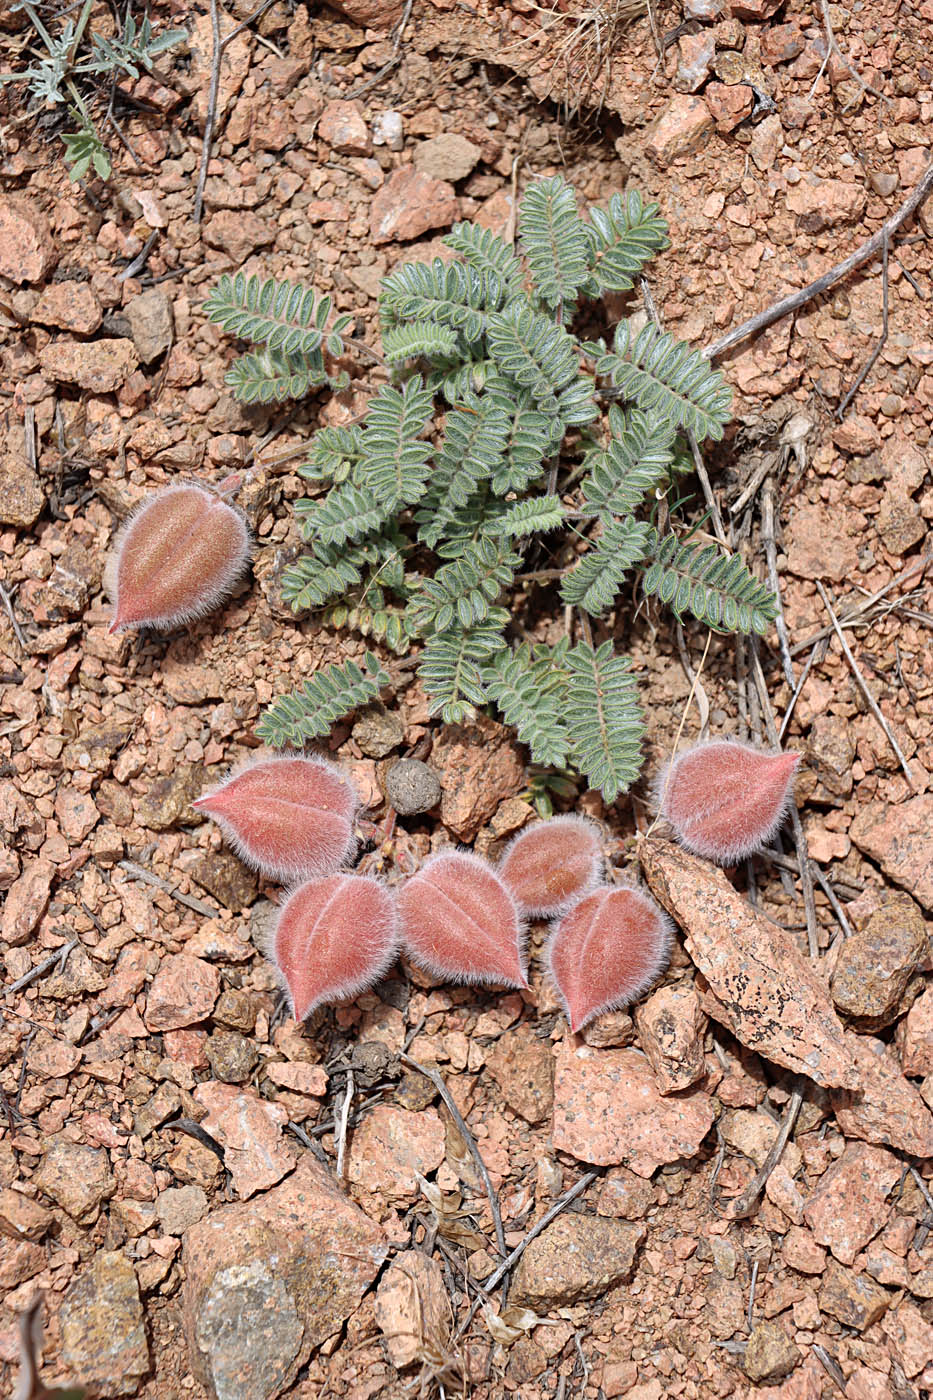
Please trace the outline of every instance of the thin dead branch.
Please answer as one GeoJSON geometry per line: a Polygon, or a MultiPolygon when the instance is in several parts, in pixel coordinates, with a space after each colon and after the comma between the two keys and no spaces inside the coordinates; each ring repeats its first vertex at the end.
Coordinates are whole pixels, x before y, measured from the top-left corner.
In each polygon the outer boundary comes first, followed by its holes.
{"type": "Polygon", "coordinates": [[[888,240],[886,233],[882,245],[882,329],[880,337],[852,385],[841,401],[836,411],[837,418],[841,421],[847,409],[878,359],[888,338],[889,318],[888,240]]]}
{"type": "Polygon", "coordinates": [[[885,240],[890,241],[897,230],[911,217],[933,192],[933,160],[920,180],[899,208],[885,223],[882,228],[843,261],[799,291],[789,294],[769,307],[703,348],[703,354],[710,359],[716,359],[744,340],[768,328],[784,317],[795,313],[810,301],[823,294],[853,271],[867,263],[881,251],[885,240]]]}

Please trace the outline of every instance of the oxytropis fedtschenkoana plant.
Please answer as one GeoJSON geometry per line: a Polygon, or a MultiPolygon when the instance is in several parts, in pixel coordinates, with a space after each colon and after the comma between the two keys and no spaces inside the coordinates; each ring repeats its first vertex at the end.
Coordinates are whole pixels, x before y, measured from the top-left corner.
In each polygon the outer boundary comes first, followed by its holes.
{"type": "MultiPolygon", "coordinates": [[[[446,239],[454,260],[403,264],[383,280],[379,303],[383,357],[391,380],[374,394],[361,421],[316,432],[301,472],[315,491],[294,504],[307,550],[285,572],[282,589],[294,612],[357,630],[395,653],[413,653],[434,714],[455,723],[488,706],[514,728],[536,766],[582,776],[611,803],[640,772],[643,720],[630,661],[614,649],[622,592],[634,574],[645,593],[721,632],[765,632],[775,614],[775,599],[738,558],[670,526],[670,498],[688,465],[687,438],[720,440],[729,417],[730,390],[705,358],[651,323],[619,322],[611,342],[579,339],[574,329],[605,293],[629,292],[645,264],[668,243],[665,221],[635,192],[581,218],[572,188],[557,177],[533,182],[520,203],[518,256],[504,240],[471,223],[458,223],[446,239]],[[579,609],[579,630],[548,644],[528,638],[554,603],[579,609]],[[607,618],[601,643],[591,643],[589,618],[607,618]]],[[[169,625],[207,611],[224,597],[248,561],[248,543],[234,506],[191,484],[160,494],[131,521],[110,575],[117,608],[114,625],[169,625]],[[167,600],[160,585],[167,559],[173,588],[167,600]]],[[[354,346],[347,315],[333,315],[330,299],[301,286],[239,275],[222,277],[205,304],[210,319],[257,348],[233,363],[226,380],[245,403],[272,402],[345,381],[330,372],[331,361],[354,346]]],[[[351,710],[377,697],[389,677],[371,651],[363,668],[351,662],[324,668],[266,710],[256,731],[270,746],[300,748],[351,710]]]]}

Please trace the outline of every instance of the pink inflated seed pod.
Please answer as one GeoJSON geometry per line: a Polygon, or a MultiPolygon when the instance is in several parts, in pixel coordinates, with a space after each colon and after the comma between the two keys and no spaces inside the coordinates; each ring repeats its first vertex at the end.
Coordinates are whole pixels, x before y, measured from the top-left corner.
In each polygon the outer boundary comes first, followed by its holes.
{"type": "Polygon", "coordinates": [[[579,899],[555,928],[547,948],[549,971],[563,1002],[571,1029],[574,1033],[600,1014],[625,1007],[644,993],[668,963],[671,939],[671,921],[647,894],[631,886],[604,887],[579,899]]]}
{"type": "Polygon", "coordinates": [[[494,869],[478,856],[463,852],[436,854],[400,888],[398,899],[401,944],[412,960],[434,975],[461,982],[528,987],[523,955],[524,929],[513,897],[494,869]]]}
{"type": "Polygon", "coordinates": [[[524,914],[531,917],[551,917],[563,912],[579,897],[593,888],[599,879],[603,864],[598,828],[584,818],[565,815],[552,818],[524,830],[509,845],[499,865],[499,872],[524,914]]]}
{"type": "Polygon", "coordinates": [[[268,952],[280,975],[295,1019],[302,1022],[315,1008],[323,1004],[353,998],[374,984],[389,969],[397,954],[397,916],[394,895],[374,877],[340,873],[299,886],[280,910],[268,952]]]}
{"type": "Polygon", "coordinates": [[[196,799],[193,805],[214,819],[239,855],[267,875],[287,882],[332,874],[353,854],[356,845],[353,824],[359,802],[358,795],[336,766],[319,757],[286,756],[261,759],[235,772],[215,790],[196,799]]]}
{"type": "Polygon", "coordinates": [[[213,610],[227,598],[249,562],[250,534],[240,513],[211,491],[194,483],[170,487],[149,498],[132,516],[118,536],[105,571],[105,584],[115,607],[111,633],[133,626],[168,629],[193,620],[213,610]]]}
{"type": "Polygon", "coordinates": [[[733,865],[761,848],[775,835],[791,805],[793,778],[801,756],[794,753],[767,753],[739,741],[718,740],[695,745],[675,758],[662,773],[657,783],[661,812],[671,824],[680,843],[692,853],[724,865],[733,865]]]}

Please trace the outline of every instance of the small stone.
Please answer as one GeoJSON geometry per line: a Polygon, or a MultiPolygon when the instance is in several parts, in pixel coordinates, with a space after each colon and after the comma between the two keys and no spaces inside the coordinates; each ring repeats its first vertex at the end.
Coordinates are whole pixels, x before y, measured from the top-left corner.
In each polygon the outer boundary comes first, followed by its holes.
{"type": "Polygon", "coordinates": [[[444,725],[436,737],[432,752],[432,762],[440,773],[442,786],[441,819],[446,827],[462,841],[471,841],[481,826],[490,820],[502,801],[517,794],[525,784],[525,764],[512,731],[505,726],[479,713],[472,723],[444,725]]]}
{"type": "Polygon", "coordinates": [[[804,37],[798,24],[791,22],[771,26],[761,31],[760,54],[762,63],[771,66],[791,61],[803,52],[805,44],[804,37]]]}
{"type": "Polygon", "coordinates": [[[472,171],[481,157],[481,149],[461,134],[443,133],[419,144],[414,150],[413,157],[415,168],[429,177],[454,184],[466,178],[472,171]]]}
{"type": "Polygon", "coordinates": [[[54,871],[50,862],[40,858],[27,865],[19,878],[12,883],[6,896],[0,921],[0,939],[10,947],[18,947],[26,942],[47,908],[54,871]]]}
{"type": "Polygon", "coordinates": [[[694,1155],[713,1123],[713,1111],[709,1095],[696,1087],[676,1098],[661,1097],[651,1067],[643,1056],[633,1050],[595,1050],[585,1046],[578,1048],[564,1041],[557,1058],[552,1139],[555,1149],[569,1152],[579,1160],[600,1165],[626,1164],[641,1176],[650,1176],[659,1165],[694,1155]]]}
{"type": "Polygon", "coordinates": [[[144,1018],[147,1028],[152,1032],[168,1030],[189,1026],[205,1019],[212,1011],[220,991],[220,975],[215,967],[203,960],[184,953],[167,956],[162,962],[149,990],[144,1018]]]}
{"type": "Polygon", "coordinates": [[[896,806],[878,802],[867,803],[856,816],[849,830],[853,843],[868,856],[880,864],[885,874],[905,889],[928,910],[933,910],[933,794],[926,793],[909,799],[896,806]]]}
{"type": "Polygon", "coordinates": [[[655,1191],[651,1183],[625,1167],[616,1167],[609,1170],[601,1183],[597,1205],[598,1215],[635,1221],[643,1218],[655,1203],[655,1191]]]}
{"type": "Polygon", "coordinates": [[[862,1333],[882,1316],[892,1301],[892,1295],[864,1274],[857,1275],[834,1260],[830,1260],[818,1294],[818,1303],[821,1311],[833,1317],[844,1325],[862,1333]]]}
{"type": "Polygon", "coordinates": [[[786,1264],[799,1272],[809,1275],[818,1275],[826,1269],[826,1252],[816,1242],[810,1232],[798,1226],[792,1226],[784,1237],[782,1248],[782,1256],[786,1264]]]}
{"type": "Polygon", "coordinates": [[[374,244],[413,239],[433,229],[449,227],[459,216],[459,204],[454,187],[446,181],[435,180],[416,169],[415,165],[405,165],[394,171],[372,199],[370,207],[370,236],[374,244]]]}
{"type": "Polygon", "coordinates": [[[17,1288],[44,1269],[48,1262],[48,1254],[45,1247],[24,1240],[16,1243],[0,1235],[0,1288],[5,1294],[17,1288]]]}
{"type": "Polygon", "coordinates": [[[140,362],[144,365],[150,365],[171,348],[174,338],[173,302],[162,287],[154,286],[128,301],[123,310],[130,327],[132,337],[140,362]]]}
{"type": "Polygon", "coordinates": [[[231,1030],[220,1030],[209,1036],[205,1047],[208,1060],[214,1077],[224,1083],[238,1084],[248,1080],[259,1059],[254,1043],[238,1032],[231,1030]]]}
{"type": "Polygon", "coordinates": [[[405,738],[405,726],[398,713],[387,711],[383,705],[376,704],[368,706],[361,712],[352,729],[352,736],[366,757],[384,758],[403,743],[405,738]]]}
{"type": "Polygon", "coordinates": [[[388,1104],[374,1107],[353,1132],[347,1151],[347,1176],[349,1181],[391,1201],[402,1201],[415,1197],[418,1191],[417,1175],[425,1176],[436,1170],[445,1156],[445,1129],[437,1113],[432,1108],[416,1114],[388,1104]]]}
{"type": "Polygon", "coordinates": [[[103,317],[101,305],[89,283],[76,281],[52,282],[45,288],[31,313],[32,321],[45,326],[50,326],[80,335],[90,335],[100,328],[103,317]]]}
{"type": "Polygon", "coordinates": [[[723,14],[726,8],[726,0],[684,0],[684,14],[685,20],[713,21],[723,14]]]}
{"type": "Polygon", "coordinates": [[[713,127],[713,119],[703,98],[680,94],[672,100],[655,125],[646,147],[647,153],[659,167],[665,168],[677,157],[695,152],[705,143],[713,127]]]}
{"type": "Polygon", "coordinates": [[[264,1067],[266,1076],[276,1086],[298,1094],[316,1097],[325,1097],[328,1087],[328,1072],[320,1065],[299,1061],[269,1063],[264,1067]]]}
{"type": "Polygon", "coordinates": [[[540,1039],[529,1026],[521,1026],[513,1030],[506,1030],[487,1056],[486,1066],[498,1082],[504,1098],[509,1107],[528,1122],[534,1124],[542,1122],[550,1116],[553,1106],[554,1061],[549,1042],[540,1039]]]}
{"type": "Polygon", "coordinates": [[[863,415],[854,414],[835,427],[832,434],[833,443],[839,450],[851,455],[864,456],[876,451],[882,446],[880,434],[873,420],[863,415]]]}
{"type": "Polygon", "coordinates": [[[896,1309],[887,1313],[882,1322],[882,1327],[901,1363],[904,1373],[908,1379],[913,1379],[930,1364],[933,1353],[933,1327],[917,1306],[903,1300],[896,1309]]]}
{"type": "Polygon", "coordinates": [[[426,764],[417,759],[403,759],[389,767],[385,777],[386,796],[390,804],[399,815],[410,816],[430,811],[438,805],[442,796],[441,784],[436,772],[426,764]]]}
{"type": "Polygon", "coordinates": [[[728,134],[750,115],[754,107],[755,97],[754,90],[750,85],[742,83],[730,85],[713,81],[705,90],[705,99],[710,113],[720,134],[728,134]]]}
{"type": "Polygon", "coordinates": [[[33,1179],[37,1187],[50,1197],[78,1223],[91,1223],[97,1218],[102,1202],[113,1195],[116,1183],[111,1173],[106,1151],[71,1142],[64,1139],[53,1139],[51,1145],[44,1154],[33,1179]]]}
{"type": "Polygon", "coordinates": [[[399,1370],[420,1360],[432,1350],[442,1355],[451,1335],[452,1317],[443,1269],[437,1259],[427,1256],[419,1250],[406,1250],[397,1255],[380,1280],[375,1299],[375,1320],[384,1337],[387,1354],[392,1365],[399,1370]]]}
{"type": "Polygon", "coordinates": [[[654,1070],[660,1092],[666,1095],[685,1089],[702,1078],[705,1072],[704,1037],[707,1020],[701,1009],[693,983],[688,983],[660,988],[635,1008],[635,1022],[641,1045],[654,1070]]]}
{"type": "Polygon", "coordinates": [[[4,1227],[2,1232],[15,1240],[39,1241],[54,1223],[55,1218],[53,1213],[19,1191],[6,1186],[0,1192],[0,1221],[4,1227]]]}
{"type": "Polygon", "coordinates": [[[848,797],[853,789],[852,767],[856,750],[855,740],[850,723],[841,716],[821,714],[814,718],[807,744],[807,765],[801,777],[802,781],[796,789],[800,797],[808,778],[814,785],[811,791],[808,787],[804,795],[811,800],[826,801],[835,804],[838,799],[848,797]]]}
{"type": "Polygon", "coordinates": [[[203,239],[208,246],[221,249],[237,264],[243,263],[255,252],[274,243],[276,227],[274,223],[249,210],[220,209],[204,224],[203,239]]]}
{"type": "Polygon", "coordinates": [[[200,765],[182,765],[177,766],[172,773],[153,782],[143,797],[138,801],[136,810],[139,823],[153,831],[164,831],[178,825],[199,824],[203,819],[200,813],[191,806],[193,799],[200,795],[204,780],[203,770],[200,765]]]}
{"type": "Polygon", "coordinates": [[[882,545],[888,553],[900,557],[925,538],[927,527],[918,504],[896,490],[886,489],[875,522],[882,545]]]}
{"type": "Polygon", "coordinates": [[[911,1008],[904,1023],[904,1036],[901,1053],[904,1074],[914,1076],[926,1076],[933,1073],[933,986],[929,986],[911,1008]]]}
{"type": "Polygon", "coordinates": [[[107,1397],[136,1394],[141,1380],[149,1369],[150,1360],[137,1277],[132,1263],[121,1252],[100,1251],[70,1285],[61,1307],[61,1359],[64,1366],[82,1386],[92,1385],[95,1395],[107,1397]]]}
{"type": "Polygon", "coordinates": [[[388,110],[376,116],[373,123],[373,145],[378,146],[383,145],[394,151],[401,151],[404,146],[404,122],[401,112],[394,110],[388,110]]]}
{"type": "Polygon", "coordinates": [[[829,228],[860,222],[864,214],[867,197],[863,186],[857,183],[809,176],[787,192],[786,201],[789,211],[796,216],[798,229],[804,233],[817,233],[829,228]]]}
{"type": "Polygon", "coordinates": [[[361,104],[353,100],[337,100],[329,103],[321,114],[317,127],[319,138],[336,151],[346,155],[366,156],[371,153],[372,143],[361,104]]]}
{"type": "Polygon", "coordinates": [[[788,1375],[802,1358],[802,1353],[777,1322],[763,1321],[756,1324],[748,1337],[742,1367],[751,1380],[758,1385],[772,1383],[788,1375]]]}
{"type": "Polygon", "coordinates": [[[172,1187],[161,1192],[157,1199],[155,1208],[163,1233],[170,1235],[180,1235],[184,1233],[207,1213],[209,1205],[206,1193],[199,1185],[187,1185],[182,1187],[172,1187]]]}
{"type": "Polygon", "coordinates": [[[23,458],[13,454],[6,454],[0,458],[0,523],[26,529],[34,523],[43,509],[45,499],[38,475],[23,458]]]}
{"type": "Polygon", "coordinates": [[[222,992],[213,1012],[213,1019],[215,1023],[249,1035],[255,1028],[257,1016],[257,1007],[252,994],[244,988],[230,988],[222,992]]]}
{"type": "Polygon", "coordinates": [[[253,1092],[220,1083],[206,1082],[197,1086],[193,1097],[208,1110],[201,1126],[224,1148],[224,1162],[232,1177],[239,1198],[244,1199],[279,1182],[294,1167],[294,1160],[282,1139],[282,1131],[289,1116],[282,1106],[263,1099],[253,1092]]]}
{"type": "Polygon", "coordinates": [[[198,853],[194,858],[181,863],[188,874],[219,901],[225,908],[238,911],[248,908],[255,902],[258,892],[258,885],[255,873],[230,851],[223,850],[198,853]]]}
{"type": "Polygon", "coordinates": [[[39,1033],[29,1048],[26,1060],[29,1070],[43,1078],[61,1078],[67,1076],[81,1061],[82,1053],[74,1046],[43,1031],[39,1033]]]}
{"type": "Polygon", "coordinates": [[[771,17],[781,6],[783,0],[730,0],[730,12],[734,18],[759,23],[771,17]]]}
{"type": "Polygon", "coordinates": [[[780,117],[775,113],[771,113],[754,127],[749,147],[751,157],[758,170],[764,172],[773,168],[784,143],[784,133],[780,117]]]}
{"type": "Polygon", "coordinates": [[[929,954],[929,941],[923,919],[913,902],[894,900],[886,903],[872,915],[864,929],[854,932],[842,945],[831,982],[831,993],[837,1009],[867,1030],[880,1029],[897,1017],[909,979],[929,954]]]}
{"type": "Polygon", "coordinates": [[[899,182],[899,174],[895,171],[878,171],[869,174],[869,182],[874,192],[883,198],[890,198],[897,189],[899,182]]]}
{"type": "Polygon", "coordinates": [[[839,514],[823,504],[812,504],[800,502],[796,507],[785,529],[785,548],[788,571],[802,578],[828,580],[839,583],[849,578],[859,567],[859,541],[845,529],[839,514]]]}
{"type": "Polygon", "coordinates": [[[646,1233],[645,1227],[581,1213],[568,1213],[560,1216],[528,1245],[514,1273],[509,1296],[511,1303],[532,1308],[537,1312],[545,1312],[552,1308],[602,1297],[608,1289],[631,1278],[636,1252],[646,1233]]]}
{"type": "Polygon", "coordinates": [[[692,34],[683,34],[678,43],[679,57],[678,66],[674,80],[674,87],[678,92],[689,93],[697,91],[709,75],[710,69],[715,53],[715,37],[712,31],[707,30],[692,34]]]}
{"type": "Polygon", "coordinates": [[[378,1274],[389,1248],[382,1231],[348,1200],[327,1171],[307,1152],[289,1179],[254,1200],[220,1207],[191,1227],[184,1238],[182,1315],[192,1373],[216,1400],[272,1400],[290,1388],[312,1350],[339,1332],[378,1274]]]}
{"type": "Polygon", "coordinates": [[[48,377],[60,383],[73,383],[96,394],[104,394],[118,390],[138,363],[132,340],[121,338],[103,338],[94,341],[82,342],[70,340],[53,341],[38,352],[40,365],[48,377]]]}
{"type": "Polygon", "coordinates": [[[858,1142],[848,1144],[842,1156],[827,1169],[805,1207],[804,1216],[817,1242],[828,1246],[835,1257],[845,1264],[851,1265],[859,1253],[885,1223],[887,1198],[900,1178],[901,1164],[893,1154],[881,1148],[858,1142]]]}
{"type": "Polygon", "coordinates": [[[47,218],[34,201],[23,196],[5,194],[0,199],[0,275],[18,284],[42,282],[58,260],[58,247],[47,218]]]}

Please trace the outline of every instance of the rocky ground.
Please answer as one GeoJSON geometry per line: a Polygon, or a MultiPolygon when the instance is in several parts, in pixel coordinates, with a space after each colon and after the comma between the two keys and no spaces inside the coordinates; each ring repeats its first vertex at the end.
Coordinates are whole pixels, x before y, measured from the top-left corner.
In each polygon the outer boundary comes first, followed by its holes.
{"type": "MultiPolygon", "coordinates": [[[[805,762],[796,793],[818,881],[807,912],[792,832],[781,856],[725,877],[645,833],[651,813],[641,788],[606,812],[590,794],[575,805],[605,820],[610,860],[646,878],[681,926],[670,971],[640,1006],[571,1037],[534,953],[530,994],[441,987],[408,968],[303,1029],[288,1018],[261,947],[278,895],[240,864],[190,802],[255,743],[262,705],[325,662],[364,648],[282,608],[277,581],[297,542],[288,502],[305,489],[293,470],[311,426],[357,413],[371,385],[360,367],[347,395],[287,410],[244,410],[223,388],[232,348],[200,311],[217,275],[236,267],[314,282],[371,332],[380,277],[400,260],[430,256],[458,217],[512,234],[515,196],[532,176],[562,171],[593,202],[631,184],[662,203],[674,245],[651,272],[657,307],[676,334],[702,345],[848,256],[894,212],[926,170],[933,127],[932,4],[807,7],[767,0],[688,0],[631,16],[633,5],[417,0],[399,36],[402,3],[344,0],[334,9],[277,2],[226,46],[201,223],[193,219],[212,54],[211,16],[174,2],[155,17],[188,28],[190,42],[117,99],[113,181],[68,185],[51,115],[24,116],[20,91],[4,88],[0,209],[0,551],[5,606],[0,613],[0,945],[0,1365],[10,1394],[18,1356],[17,1318],[39,1291],[46,1297],[45,1382],[83,1381],[94,1395],[235,1400],[449,1394],[538,1397],[917,1397],[933,1385],[933,999],[928,920],[933,907],[933,657],[928,586],[933,375],[928,211],[906,226],[888,250],[888,340],[841,422],[834,412],[881,335],[884,298],[879,261],[721,360],[735,391],[736,427],[709,464],[726,531],[764,577],[770,539],[790,637],[791,678],[769,640],[759,689],[751,647],[714,639],[686,730],[768,738],[771,708],[805,762]],[[254,573],[224,612],[171,637],[109,636],[101,566],[119,520],[156,485],[190,474],[212,481],[246,464],[254,470],[241,499],[259,540],[254,573]],[[830,627],[827,599],[837,615],[886,734],[830,627]],[[561,1209],[500,1279],[499,1264],[555,1206],[561,1209]],[[485,1163],[501,1214],[502,1246],[475,1155],[485,1163]],[[350,1089],[349,1132],[338,1176],[339,1127],[350,1089]],[[439,1081],[468,1126],[467,1142],[438,1089],[439,1081]]],[[[402,820],[395,846],[368,854],[386,873],[454,840],[490,853],[531,818],[522,751],[494,721],[439,727],[410,676],[373,712],[335,730],[331,746],[379,820],[386,763],[428,740],[444,794],[433,816],[402,820]]],[[[620,615],[615,633],[635,661],[650,717],[649,764],[669,754],[706,636],[645,608],[620,615]]],[[[0,5],[6,70],[23,65],[23,14],[0,5]]],[[[227,33],[254,8],[238,0],[220,22],[227,33]]]]}

